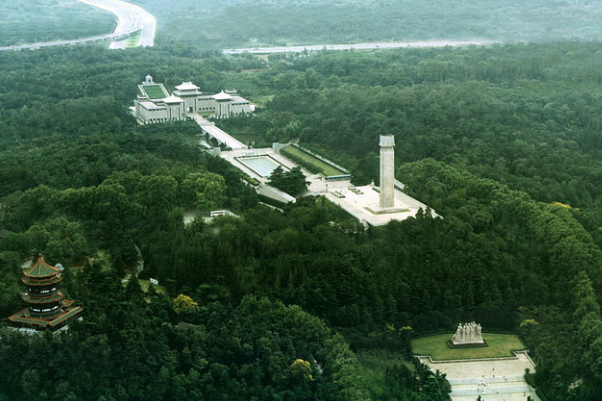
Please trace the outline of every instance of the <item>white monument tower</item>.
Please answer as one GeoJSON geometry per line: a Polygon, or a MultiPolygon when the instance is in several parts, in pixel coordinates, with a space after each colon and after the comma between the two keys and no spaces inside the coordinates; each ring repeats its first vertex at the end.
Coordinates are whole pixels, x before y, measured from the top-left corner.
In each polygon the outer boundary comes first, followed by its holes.
{"type": "Polygon", "coordinates": [[[381,135],[380,140],[380,208],[384,209],[389,208],[393,208],[395,203],[394,182],[394,135],[381,135]]]}

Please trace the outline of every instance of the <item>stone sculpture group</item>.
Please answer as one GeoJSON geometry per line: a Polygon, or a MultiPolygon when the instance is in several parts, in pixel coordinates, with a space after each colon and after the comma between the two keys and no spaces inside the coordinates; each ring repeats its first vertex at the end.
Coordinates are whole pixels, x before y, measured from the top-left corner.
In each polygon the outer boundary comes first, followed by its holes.
{"type": "Polygon", "coordinates": [[[484,342],[481,331],[481,324],[476,324],[474,321],[470,323],[459,324],[456,332],[452,338],[452,344],[455,345],[478,344],[484,344],[484,342]]]}

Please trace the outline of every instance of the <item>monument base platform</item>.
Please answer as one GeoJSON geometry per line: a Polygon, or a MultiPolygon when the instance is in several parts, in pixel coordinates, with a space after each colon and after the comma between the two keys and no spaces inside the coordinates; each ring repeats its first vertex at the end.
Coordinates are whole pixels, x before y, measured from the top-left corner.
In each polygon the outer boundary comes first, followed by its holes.
{"type": "Polygon", "coordinates": [[[364,208],[374,214],[375,214],[379,215],[384,214],[405,213],[410,211],[410,209],[401,207],[396,207],[384,208],[369,206],[364,208]]]}
{"type": "Polygon", "coordinates": [[[473,343],[460,343],[454,344],[452,340],[447,340],[446,343],[449,348],[471,348],[486,347],[490,347],[484,339],[483,342],[473,343]]]}
{"type": "Polygon", "coordinates": [[[332,202],[340,206],[348,213],[357,218],[360,222],[364,222],[371,226],[379,226],[387,224],[393,220],[402,221],[408,218],[415,217],[419,210],[428,211],[433,218],[439,216],[427,207],[427,206],[398,190],[395,191],[395,200],[394,207],[390,208],[380,208],[379,201],[379,194],[372,185],[357,187],[352,186],[348,181],[337,181],[333,182],[329,181],[321,186],[312,183],[312,191],[317,195],[324,195],[332,202]]]}

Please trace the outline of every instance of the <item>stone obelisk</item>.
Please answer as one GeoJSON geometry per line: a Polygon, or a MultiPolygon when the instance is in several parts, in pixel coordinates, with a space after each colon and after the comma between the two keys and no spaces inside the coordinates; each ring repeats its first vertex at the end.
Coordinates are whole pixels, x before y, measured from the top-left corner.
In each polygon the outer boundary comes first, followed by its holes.
{"type": "Polygon", "coordinates": [[[384,209],[394,207],[395,200],[394,193],[394,135],[380,135],[380,207],[384,209]]]}

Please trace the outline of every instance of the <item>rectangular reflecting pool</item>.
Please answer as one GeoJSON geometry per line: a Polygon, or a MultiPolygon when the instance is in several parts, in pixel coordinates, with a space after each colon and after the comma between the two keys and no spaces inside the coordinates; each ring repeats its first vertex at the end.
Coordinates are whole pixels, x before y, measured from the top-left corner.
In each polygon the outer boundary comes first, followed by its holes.
{"type": "Polygon", "coordinates": [[[252,170],[258,174],[263,177],[269,177],[272,173],[277,167],[281,166],[278,162],[268,156],[258,156],[254,157],[241,157],[236,159],[245,165],[252,170]]]}

